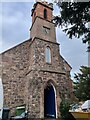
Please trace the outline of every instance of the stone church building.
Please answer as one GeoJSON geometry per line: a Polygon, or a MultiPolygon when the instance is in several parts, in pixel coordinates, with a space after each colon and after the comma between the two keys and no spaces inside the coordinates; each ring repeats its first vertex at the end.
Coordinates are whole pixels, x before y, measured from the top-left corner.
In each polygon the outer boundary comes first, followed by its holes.
{"type": "Polygon", "coordinates": [[[47,2],[36,2],[33,7],[31,17],[32,15],[32,25],[30,29],[30,38],[24,42],[2,53],[0,56],[2,56],[2,77],[4,96],[4,107],[13,108],[17,106],[25,105],[27,110],[30,117],[31,118],[41,118],[50,117],[59,118],[60,116],[60,103],[62,99],[63,98],[67,99],[71,99],[73,98],[72,85],[72,81],[70,77],[71,66],[70,66],[64,58],[60,55],[59,44],[56,40],[55,24],[52,22],[53,14],[53,5],[47,2]]]}

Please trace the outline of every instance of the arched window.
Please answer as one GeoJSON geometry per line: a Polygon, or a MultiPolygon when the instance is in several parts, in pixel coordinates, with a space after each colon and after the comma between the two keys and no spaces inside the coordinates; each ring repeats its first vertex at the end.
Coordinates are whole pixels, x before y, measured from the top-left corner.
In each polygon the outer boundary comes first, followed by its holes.
{"type": "Polygon", "coordinates": [[[48,10],[44,9],[44,18],[47,19],[47,11],[48,10]]]}
{"type": "Polygon", "coordinates": [[[51,51],[49,47],[46,47],[45,54],[45,58],[47,63],[51,63],[51,51]]]}

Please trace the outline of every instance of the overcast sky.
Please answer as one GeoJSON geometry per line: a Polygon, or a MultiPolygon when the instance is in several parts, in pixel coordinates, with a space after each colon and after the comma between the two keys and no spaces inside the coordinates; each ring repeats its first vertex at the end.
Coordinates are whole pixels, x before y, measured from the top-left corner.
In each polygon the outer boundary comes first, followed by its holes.
{"type": "MultiPolygon", "coordinates": [[[[2,5],[2,12],[0,12],[0,28],[2,32],[0,32],[0,52],[2,52],[22,42],[26,40],[30,37],[29,34],[29,29],[31,25],[31,11],[33,4],[33,2],[16,2],[13,0],[15,2],[11,2],[9,1],[11,0],[8,0],[9,2],[6,2],[3,0],[2,5]],[[2,20],[1,22],[1,18],[2,16],[2,20]],[[2,24],[2,29],[1,27],[2,24]]],[[[61,28],[57,28],[56,31],[57,42],[60,43],[60,50],[61,54],[67,61],[72,67],[72,75],[77,72],[78,72],[81,65],[87,65],[88,59],[86,49],[87,46],[84,44],[83,44],[81,39],[77,39],[73,38],[72,40],[68,38],[64,32],[62,32],[61,28]]],[[[54,6],[54,10],[53,13],[54,15],[58,15],[59,11],[58,7],[54,6]]],[[[1,9],[1,5],[0,3],[0,7],[1,9]]],[[[19,0],[21,1],[23,0],[19,0]]]]}

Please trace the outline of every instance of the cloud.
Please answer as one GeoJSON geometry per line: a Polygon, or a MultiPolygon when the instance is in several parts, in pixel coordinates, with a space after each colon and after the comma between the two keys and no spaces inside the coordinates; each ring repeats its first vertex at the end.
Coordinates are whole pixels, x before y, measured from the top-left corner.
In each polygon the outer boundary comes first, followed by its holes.
{"type": "Polygon", "coordinates": [[[19,44],[19,43],[24,41],[30,37],[29,34],[29,29],[31,25],[31,19],[30,14],[31,16],[31,10],[32,4],[30,3],[14,3],[10,2],[12,3],[3,3],[2,8],[2,17],[3,21],[2,22],[2,42],[3,46],[2,51],[0,48],[0,52],[12,47],[13,46],[19,44]]]}
{"type": "Polygon", "coordinates": [[[21,2],[26,2],[24,3],[28,2],[32,2],[32,0],[1,0],[1,2],[5,3],[9,2],[7,3],[11,2],[15,2],[13,3],[18,2],[18,3],[21,2]]]}
{"type": "Polygon", "coordinates": [[[3,2],[30,2],[34,1],[32,2],[41,1],[46,1],[50,3],[54,2],[52,1],[54,0],[0,0],[3,2]]]}
{"type": "Polygon", "coordinates": [[[2,4],[0,2],[0,49],[2,49],[2,4]]]}
{"type": "Polygon", "coordinates": [[[69,39],[64,32],[62,32],[61,28],[57,28],[57,39],[60,44],[60,50],[63,57],[64,55],[64,57],[72,67],[73,69],[72,68],[72,73],[79,72],[79,70],[80,66],[85,65],[89,64],[88,63],[88,53],[86,52],[87,46],[86,44],[83,44],[81,39],[75,39],[77,38],[69,39]]]}
{"type": "Polygon", "coordinates": [[[0,49],[2,52],[2,38],[0,36],[0,49]]]}

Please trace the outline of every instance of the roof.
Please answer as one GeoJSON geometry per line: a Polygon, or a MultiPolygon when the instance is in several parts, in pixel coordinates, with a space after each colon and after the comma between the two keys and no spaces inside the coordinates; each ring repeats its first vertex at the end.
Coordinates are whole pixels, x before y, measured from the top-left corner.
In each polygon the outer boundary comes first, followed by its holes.
{"type": "Polygon", "coordinates": [[[86,100],[88,101],[85,101],[83,105],[80,107],[83,109],[89,109],[90,107],[90,100],[86,100]]]}
{"type": "Polygon", "coordinates": [[[32,39],[30,39],[32,38],[28,39],[23,42],[22,42],[19,44],[9,49],[8,49],[1,53],[0,54],[3,54],[14,49],[14,48],[19,47],[19,46],[27,43],[28,42],[32,43],[31,42],[32,39]]]}
{"type": "Polygon", "coordinates": [[[60,55],[60,56],[68,66],[72,69],[72,68],[68,62],[60,55]]]}

